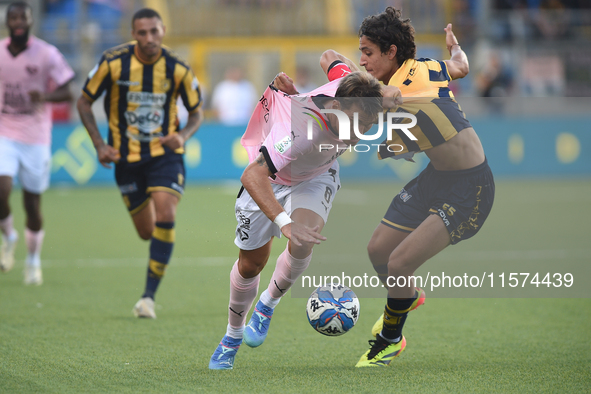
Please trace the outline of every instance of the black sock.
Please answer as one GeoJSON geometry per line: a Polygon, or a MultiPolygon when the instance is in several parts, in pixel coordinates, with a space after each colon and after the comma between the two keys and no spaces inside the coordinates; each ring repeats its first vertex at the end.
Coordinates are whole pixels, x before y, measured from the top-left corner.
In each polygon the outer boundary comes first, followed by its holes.
{"type": "Polygon", "coordinates": [[[386,339],[391,341],[399,338],[402,334],[402,329],[406,320],[409,311],[413,303],[418,298],[418,293],[415,289],[415,294],[413,298],[401,299],[388,298],[385,308],[383,329],[381,335],[386,339]]]}
{"type": "Polygon", "coordinates": [[[145,291],[142,297],[149,297],[153,299],[156,291],[164,274],[172,253],[175,238],[174,223],[157,222],[151,239],[150,248],[150,258],[147,273],[147,277],[145,291]]]}

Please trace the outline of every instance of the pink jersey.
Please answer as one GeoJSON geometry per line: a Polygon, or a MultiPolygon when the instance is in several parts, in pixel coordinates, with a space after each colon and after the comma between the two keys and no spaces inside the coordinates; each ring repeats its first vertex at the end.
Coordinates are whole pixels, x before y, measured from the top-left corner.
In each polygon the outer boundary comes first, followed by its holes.
{"type": "Polygon", "coordinates": [[[50,79],[58,86],[62,86],[75,77],[73,71],[57,48],[36,37],[30,37],[26,49],[15,57],[8,50],[10,38],[0,39],[0,135],[23,143],[49,145],[51,141],[52,116],[50,103],[33,105],[30,100],[28,92],[33,91],[48,92],[50,79]]]}
{"type": "Polygon", "coordinates": [[[262,152],[271,170],[275,175],[274,183],[286,185],[294,185],[313,178],[325,172],[330,168],[338,169],[337,157],[344,152],[347,145],[329,128],[328,123],[324,115],[320,115],[319,109],[311,97],[321,95],[333,97],[338,87],[340,81],[336,80],[326,84],[304,96],[289,96],[270,87],[265,92],[259,101],[256,107],[241,141],[248,153],[250,162],[254,161],[258,156],[262,152]],[[308,124],[312,125],[312,138],[308,139],[308,124]]]}

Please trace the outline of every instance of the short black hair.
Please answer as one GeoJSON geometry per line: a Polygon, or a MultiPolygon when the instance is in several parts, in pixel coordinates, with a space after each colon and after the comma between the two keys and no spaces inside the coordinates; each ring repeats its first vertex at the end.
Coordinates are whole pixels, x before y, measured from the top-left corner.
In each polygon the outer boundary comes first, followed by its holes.
{"type": "Polygon", "coordinates": [[[23,8],[23,9],[32,11],[32,9],[31,5],[24,1],[15,1],[17,2],[10,3],[6,9],[6,19],[8,19],[8,15],[10,11],[14,8],[23,8]]]}
{"type": "Polygon", "coordinates": [[[153,9],[149,8],[143,8],[135,12],[135,13],[132,18],[132,28],[135,21],[135,20],[145,18],[153,18],[155,17],[162,21],[162,19],[159,13],[153,9]]]}

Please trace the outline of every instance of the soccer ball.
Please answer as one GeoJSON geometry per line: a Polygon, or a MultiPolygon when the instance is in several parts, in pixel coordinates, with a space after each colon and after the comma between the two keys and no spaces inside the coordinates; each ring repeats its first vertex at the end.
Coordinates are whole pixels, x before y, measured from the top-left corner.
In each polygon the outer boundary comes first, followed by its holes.
{"type": "Polygon", "coordinates": [[[356,323],[358,319],[360,310],[360,304],[358,299],[354,292],[348,287],[340,285],[330,286],[318,287],[311,295],[307,303],[307,317],[312,327],[321,334],[329,336],[339,336],[349,331],[356,323]]]}

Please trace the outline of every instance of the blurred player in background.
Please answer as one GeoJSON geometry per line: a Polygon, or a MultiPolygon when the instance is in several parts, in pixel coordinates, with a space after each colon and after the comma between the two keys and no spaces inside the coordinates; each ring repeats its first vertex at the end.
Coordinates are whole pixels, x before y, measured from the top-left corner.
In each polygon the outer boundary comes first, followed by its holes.
{"type": "MultiPolygon", "coordinates": [[[[394,198],[383,219],[374,232],[368,246],[369,257],[376,271],[388,289],[388,298],[384,313],[372,330],[375,340],[370,340],[370,348],[361,358],[356,366],[386,366],[405,349],[406,342],[401,332],[409,311],[424,303],[424,292],[408,279],[406,287],[390,287],[387,278],[409,277],[424,263],[449,245],[470,238],[480,230],[492,207],[494,196],[494,181],[479,138],[457,103],[448,87],[449,80],[466,77],[469,71],[468,59],[458,43],[450,24],[445,28],[447,48],[451,56],[450,60],[415,59],[414,29],[408,19],[401,19],[401,12],[389,6],[383,13],[365,18],[359,30],[361,58],[360,63],[369,73],[385,84],[400,89],[404,102],[397,111],[413,113],[419,122],[410,131],[418,140],[414,141],[398,130],[393,140],[386,143],[402,145],[405,149],[395,154],[408,156],[423,150],[430,160],[429,165],[394,198]]],[[[384,150],[379,152],[382,159],[392,154],[384,150]]]]}
{"type": "Polygon", "coordinates": [[[0,131],[0,228],[2,235],[2,244],[0,248],[0,270],[7,272],[13,267],[15,249],[18,238],[18,234],[13,225],[13,218],[9,204],[9,198],[14,178],[18,177],[23,190],[23,197],[26,216],[25,238],[27,249],[24,284],[42,285],[42,277],[40,253],[44,237],[43,223],[41,211],[41,195],[49,186],[51,163],[51,135],[52,121],[51,102],[62,102],[72,100],[69,84],[74,77],[73,71],[57,48],[30,34],[30,30],[33,22],[31,6],[24,2],[14,2],[7,7],[6,22],[10,37],[0,41],[0,88],[1,94],[0,131]],[[57,89],[49,91],[50,81],[57,85],[57,89]]]}
{"type": "Polygon", "coordinates": [[[135,13],[132,20],[132,36],[136,40],[105,51],[99,62],[89,75],[77,104],[81,119],[89,134],[97,151],[99,161],[105,168],[111,168],[110,163],[115,162],[115,179],[141,240],[150,240],[149,259],[145,291],[132,310],[137,317],[155,318],[154,297],[172,253],[175,237],[174,226],[177,205],[184,191],[185,168],[183,160],[184,144],[198,129],[202,121],[201,99],[198,81],[188,65],[168,48],[161,46],[165,28],[158,13],[152,9],[144,8],[135,13]],[[92,103],[106,91],[104,106],[109,124],[108,143],[103,141],[91,108],[92,103]],[[179,131],[176,105],[179,94],[189,114],[186,126],[179,131]]]}
{"type": "Polygon", "coordinates": [[[336,148],[356,144],[359,140],[339,140],[338,118],[333,114],[321,115],[319,109],[340,109],[352,120],[354,111],[359,113],[359,132],[366,133],[376,121],[378,112],[382,111],[381,86],[376,79],[365,73],[353,73],[340,61],[333,63],[323,57],[322,65],[331,82],[311,92],[309,97],[293,98],[279,91],[295,93],[293,82],[281,73],[265,92],[257,105],[241,141],[248,153],[250,162],[240,179],[243,185],[238,195],[235,207],[237,223],[235,243],[240,249],[239,256],[230,273],[230,298],[226,333],[210,359],[209,369],[232,369],[236,353],[243,340],[251,347],[261,346],[266,337],[275,307],[293,284],[309,265],[312,257],[312,247],[325,239],[320,233],[326,223],[335,196],[340,187],[338,158],[345,150],[336,148]],[[257,294],[260,275],[270,255],[273,238],[283,235],[289,239],[286,248],[279,257],[269,285],[261,295],[249,322],[245,328],[246,317],[257,294]],[[307,138],[308,116],[305,112],[318,114],[326,126],[322,128],[317,122],[311,122],[314,132],[312,139],[307,138]]]}

